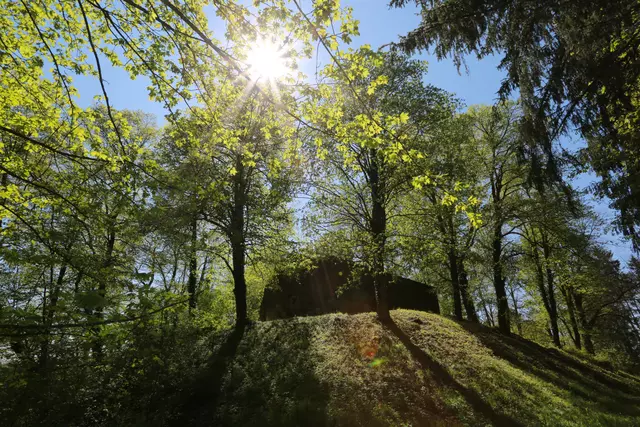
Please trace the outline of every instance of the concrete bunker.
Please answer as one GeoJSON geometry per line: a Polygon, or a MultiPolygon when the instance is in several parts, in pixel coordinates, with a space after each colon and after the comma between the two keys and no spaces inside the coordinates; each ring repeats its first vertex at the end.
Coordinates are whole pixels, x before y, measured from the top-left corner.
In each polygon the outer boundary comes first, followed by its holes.
{"type": "MultiPolygon", "coordinates": [[[[375,311],[376,307],[373,280],[370,275],[356,273],[349,262],[335,259],[327,259],[317,262],[313,269],[302,269],[290,274],[281,274],[276,277],[275,284],[266,288],[260,309],[260,320],[267,320],[341,312],[350,314],[375,311]]],[[[437,293],[433,287],[407,278],[389,275],[386,278],[389,284],[389,304],[391,309],[402,308],[440,313],[437,293]]]]}

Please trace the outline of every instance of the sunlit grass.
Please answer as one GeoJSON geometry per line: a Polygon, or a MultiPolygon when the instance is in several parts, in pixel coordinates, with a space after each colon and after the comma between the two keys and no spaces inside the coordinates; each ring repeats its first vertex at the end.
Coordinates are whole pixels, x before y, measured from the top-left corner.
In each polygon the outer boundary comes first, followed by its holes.
{"type": "MultiPolygon", "coordinates": [[[[242,402],[243,411],[254,413],[254,420],[265,420],[266,425],[275,425],[295,418],[302,412],[312,410],[307,406],[313,401],[313,414],[327,413],[330,423],[339,425],[490,425],[487,413],[480,412],[463,396],[418,363],[399,339],[370,313],[351,316],[338,314],[261,323],[249,333],[246,349],[235,368],[243,370],[242,381],[229,388],[228,402],[242,402]],[[249,396],[258,394],[258,387],[267,395],[262,397],[280,409],[251,406],[249,396]],[[281,388],[277,384],[286,379],[287,397],[284,401],[274,393],[281,388]],[[261,353],[280,359],[277,369],[273,368],[274,359],[265,360],[261,353]],[[271,389],[264,390],[265,380],[253,381],[268,375],[271,389]],[[256,338],[265,346],[254,348],[256,338]],[[253,363],[263,366],[258,373],[253,363]],[[284,418],[283,411],[293,411],[284,418]]],[[[527,352],[514,340],[505,341],[486,328],[467,329],[453,320],[431,314],[401,310],[392,313],[396,323],[424,353],[447,371],[454,381],[478,396],[495,411],[526,425],[578,426],[583,425],[636,425],[636,414],[640,414],[640,400],[622,411],[614,399],[626,397],[610,386],[591,379],[573,379],[570,365],[542,349],[540,355],[531,350],[530,355],[541,358],[539,365],[528,368],[529,360],[522,360],[521,364],[512,363],[506,357],[526,357],[527,352]],[[497,356],[492,339],[504,344],[504,357],[497,356]],[[546,364],[555,364],[567,373],[568,377],[547,367],[546,364]]],[[[628,382],[636,391],[640,391],[640,384],[628,382]]],[[[584,365],[587,370],[599,370],[595,365],[584,365]]]]}
{"type": "MultiPolygon", "coordinates": [[[[246,330],[221,376],[213,380],[205,363],[195,378],[196,385],[185,383],[163,402],[191,400],[190,391],[199,390],[204,405],[185,415],[181,406],[162,405],[162,410],[175,419],[192,419],[204,425],[258,425],[269,426],[330,425],[343,426],[449,425],[598,426],[635,426],[640,418],[640,382],[632,377],[609,371],[560,351],[546,348],[522,339],[506,338],[487,328],[467,323],[459,323],[445,317],[416,311],[398,310],[391,314],[403,337],[388,326],[377,321],[374,313],[351,315],[335,314],[255,323],[246,330]],[[514,421],[510,423],[495,423],[496,417],[514,421]],[[213,394],[219,396],[215,404],[210,401],[213,394]]],[[[211,344],[206,344],[214,358],[232,333],[211,335],[211,344]]],[[[155,422],[164,417],[156,412],[155,422]]]]}

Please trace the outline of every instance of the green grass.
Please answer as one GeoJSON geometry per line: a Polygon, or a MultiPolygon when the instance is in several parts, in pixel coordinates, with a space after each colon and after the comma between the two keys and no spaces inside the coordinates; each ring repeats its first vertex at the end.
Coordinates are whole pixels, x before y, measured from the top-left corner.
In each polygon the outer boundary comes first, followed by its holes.
{"type": "Polygon", "coordinates": [[[640,425],[640,379],[628,374],[610,371],[565,352],[543,347],[518,337],[506,338],[487,328],[421,312],[399,310],[391,313],[395,324],[383,326],[372,313],[349,316],[340,314],[256,323],[245,330],[211,338],[212,356],[191,383],[185,383],[165,410],[172,415],[172,420],[156,418],[152,424],[260,426],[320,426],[331,425],[360,426],[487,425],[578,426],[640,425]]]}

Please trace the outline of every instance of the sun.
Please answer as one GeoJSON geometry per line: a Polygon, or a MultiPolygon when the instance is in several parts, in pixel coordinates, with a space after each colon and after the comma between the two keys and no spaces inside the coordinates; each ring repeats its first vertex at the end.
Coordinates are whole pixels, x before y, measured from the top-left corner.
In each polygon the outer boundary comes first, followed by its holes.
{"type": "Polygon", "coordinates": [[[274,81],[284,77],[287,73],[288,69],[285,60],[283,50],[274,42],[267,40],[258,40],[248,53],[246,63],[249,67],[247,71],[252,80],[257,81],[257,80],[274,81]]]}

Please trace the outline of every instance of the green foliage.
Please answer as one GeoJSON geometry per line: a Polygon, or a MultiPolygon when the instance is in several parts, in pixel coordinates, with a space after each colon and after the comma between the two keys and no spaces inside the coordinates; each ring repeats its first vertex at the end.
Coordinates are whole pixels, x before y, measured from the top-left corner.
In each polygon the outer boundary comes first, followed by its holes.
{"type": "MultiPolygon", "coordinates": [[[[496,54],[503,56],[500,66],[507,73],[499,92],[502,99],[519,90],[524,110],[522,123],[526,146],[523,152],[532,164],[532,178],[539,182],[558,181],[562,176],[553,151],[558,137],[577,128],[590,143],[584,153],[589,166],[601,177],[597,194],[612,198],[612,207],[618,210],[617,227],[638,242],[636,230],[640,218],[637,176],[637,162],[628,160],[637,157],[637,126],[640,60],[636,47],[640,36],[637,24],[640,11],[637,0],[604,1],[556,1],[540,2],[536,0],[513,2],[464,0],[414,1],[421,9],[421,23],[400,40],[399,47],[409,52],[432,49],[439,58],[451,56],[458,66],[463,65],[465,55],[472,53],[481,58],[496,54]]],[[[410,0],[390,0],[390,6],[404,7],[410,0]]]]}
{"type": "Polygon", "coordinates": [[[598,191],[613,197],[622,214],[618,225],[632,235],[637,221],[634,183],[637,107],[636,2],[485,4],[463,0],[423,2],[423,25],[401,42],[407,51],[436,44],[438,55],[504,51],[508,74],[501,95],[518,87],[523,100],[467,109],[451,94],[425,83],[426,64],[397,51],[350,45],[359,24],[338,0],[316,0],[307,6],[296,0],[217,1],[65,0],[30,2],[0,1],[0,387],[0,418],[14,425],[159,425],[184,422],[257,425],[344,424],[352,425],[479,424],[516,419],[530,425],[632,424],[638,408],[617,405],[637,389],[637,379],[606,371],[606,364],[637,368],[640,345],[638,260],[625,272],[598,240],[603,226],[566,184],[560,185],[573,204],[541,177],[565,175],[552,144],[572,120],[590,140],[585,155],[604,180],[598,191]],[[413,313],[394,314],[409,338],[372,320],[369,315],[256,323],[264,287],[273,284],[278,274],[310,268],[324,256],[351,261],[374,276],[379,314],[384,314],[385,272],[417,277],[440,288],[443,311],[461,317],[460,296],[469,318],[547,343],[582,345],[595,367],[519,339],[502,339],[481,327],[413,313]],[[153,116],[112,106],[105,84],[107,64],[148,81],[148,97],[166,107],[167,126],[158,130],[153,116]],[[249,52],[262,41],[275,42],[288,72],[268,81],[251,75],[249,52]],[[74,77],[96,79],[102,91],[91,108],[81,108],[74,77]],[[327,55],[313,83],[297,69],[299,60],[327,55]],[[224,26],[224,44],[209,31],[204,6],[212,6],[224,26]],[[577,28],[611,21],[602,38],[589,26],[583,37],[577,28]],[[218,406],[198,405],[211,390],[218,406]],[[611,64],[611,74],[598,75],[603,63],[611,64]],[[577,371],[590,373],[589,380],[576,379],[577,371]],[[308,194],[309,204],[295,197],[308,194]]]}

